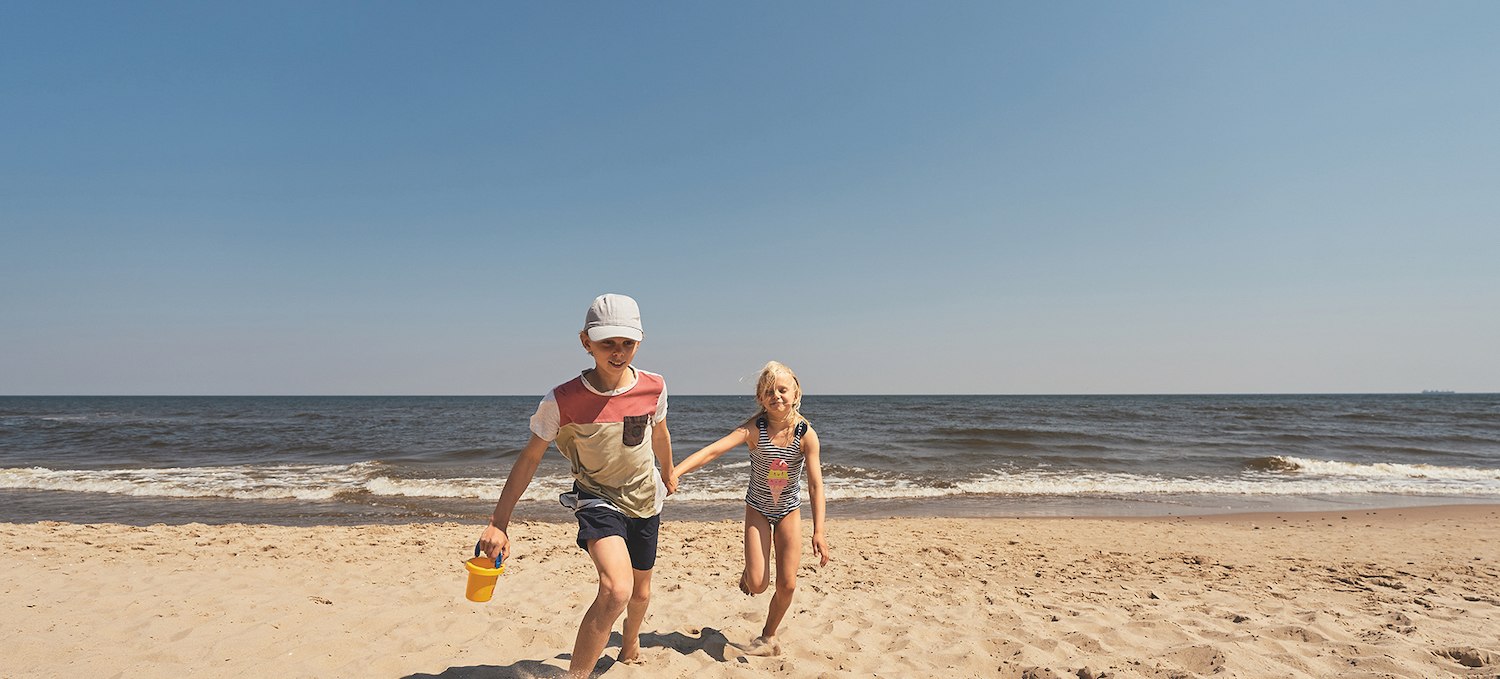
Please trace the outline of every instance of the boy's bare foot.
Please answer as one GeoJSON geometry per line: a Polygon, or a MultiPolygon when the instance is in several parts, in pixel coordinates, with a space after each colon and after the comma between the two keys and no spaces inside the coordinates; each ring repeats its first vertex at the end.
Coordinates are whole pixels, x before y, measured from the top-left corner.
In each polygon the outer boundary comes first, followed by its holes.
{"type": "Polygon", "coordinates": [[[618,662],[625,664],[639,664],[643,662],[641,658],[638,645],[629,647],[622,647],[616,658],[618,662]]]}
{"type": "Polygon", "coordinates": [[[736,647],[740,649],[745,656],[780,656],[782,649],[776,636],[761,636],[743,646],[736,644],[736,647]]]}

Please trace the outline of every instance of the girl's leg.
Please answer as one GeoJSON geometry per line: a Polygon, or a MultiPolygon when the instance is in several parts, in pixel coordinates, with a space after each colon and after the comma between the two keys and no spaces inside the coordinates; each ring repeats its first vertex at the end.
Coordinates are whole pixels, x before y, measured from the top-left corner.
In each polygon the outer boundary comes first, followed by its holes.
{"type": "Polygon", "coordinates": [[[801,544],[800,509],[790,513],[779,522],[774,532],[776,571],[775,592],[769,605],[768,617],[762,632],[762,639],[773,640],[784,617],[792,602],[796,586],[796,575],[800,566],[801,544]]]}
{"type": "Polygon", "coordinates": [[[569,677],[586,678],[591,674],[606,645],[614,624],[631,599],[635,581],[627,547],[624,538],[617,536],[609,536],[589,541],[588,551],[598,571],[599,583],[597,596],[580,624],[569,666],[569,677]]]}
{"type": "Polygon", "coordinates": [[[772,530],[768,520],[758,511],[747,504],[745,510],[744,545],[745,565],[740,584],[741,590],[749,595],[759,594],[767,589],[770,579],[770,553],[772,541],[772,530]]]}
{"type": "Polygon", "coordinates": [[[650,602],[651,590],[651,571],[633,570],[634,580],[634,587],[627,606],[622,638],[622,646],[617,660],[631,664],[639,659],[639,633],[650,602]]]}

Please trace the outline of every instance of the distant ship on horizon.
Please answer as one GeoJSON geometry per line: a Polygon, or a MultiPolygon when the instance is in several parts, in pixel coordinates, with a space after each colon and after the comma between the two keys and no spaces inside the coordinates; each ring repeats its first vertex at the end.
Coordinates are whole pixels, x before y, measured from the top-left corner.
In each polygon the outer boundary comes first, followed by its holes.
{"type": "Polygon", "coordinates": [[[1451,395],[1457,393],[1452,390],[1423,390],[1421,393],[1425,395],[1451,395]]]}

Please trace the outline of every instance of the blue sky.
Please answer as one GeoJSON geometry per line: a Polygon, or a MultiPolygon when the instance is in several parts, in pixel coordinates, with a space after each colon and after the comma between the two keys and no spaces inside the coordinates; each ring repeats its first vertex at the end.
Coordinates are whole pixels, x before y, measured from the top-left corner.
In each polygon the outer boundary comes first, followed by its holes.
{"type": "Polygon", "coordinates": [[[0,15],[0,394],[539,394],[587,365],[575,338],[590,299],[609,290],[640,300],[648,334],[636,364],[666,374],[674,394],[744,393],[758,365],[774,357],[795,367],[811,393],[1126,393],[1500,391],[1500,52],[1493,48],[1500,3],[1287,2],[377,3],[6,3],[0,15]]]}

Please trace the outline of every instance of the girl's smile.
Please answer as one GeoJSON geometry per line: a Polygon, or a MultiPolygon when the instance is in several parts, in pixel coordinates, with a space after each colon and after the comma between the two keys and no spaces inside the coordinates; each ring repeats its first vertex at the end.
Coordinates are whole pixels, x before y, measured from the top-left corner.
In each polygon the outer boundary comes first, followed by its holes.
{"type": "Polygon", "coordinates": [[[779,420],[784,419],[796,406],[800,399],[800,390],[794,378],[789,375],[781,374],[776,376],[772,382],[758,397],[761,404],[768,414],[779,420]]]}

